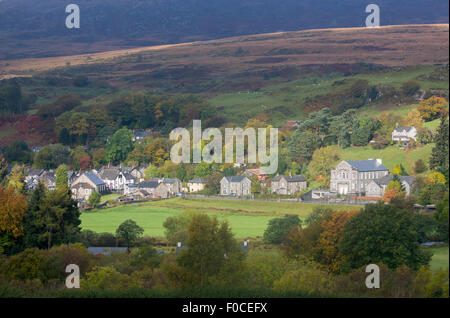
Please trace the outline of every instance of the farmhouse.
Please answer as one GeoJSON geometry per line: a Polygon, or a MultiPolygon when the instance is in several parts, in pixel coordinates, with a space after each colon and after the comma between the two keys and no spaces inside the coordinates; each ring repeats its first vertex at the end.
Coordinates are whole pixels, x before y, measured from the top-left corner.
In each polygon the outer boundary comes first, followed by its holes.
{"type": "Polygon", "coordinates": [[[330,192],[332,194],[365,196],[367,191],[367,186],[372,180],[376,180],[386,176],[389,174],[389,170],[383,165],[381,159],[368,159],[370,160],[348,161],[343,161],[338,164],[335,169],[331,169],[330,192]]]}
{"type": "Polygon", "coordinates": [[[290,176],[278,175],[272,179],[271,186],[272,192],[282,195],[292,195],[298,192],[300,192],[307,188],[307,181],[305,177],[301,175],[294,176],[290,176]]]}
{"type": "Polygon", "coordinates": [[[74,181],[71,186],[72,196],[75,200],[87,200],[91,194],[95,191],[101,193],[105,192],[107,189],[106,184],[95,174],[91,172],[86,172],[74,181]]]}
{"type": "Polygon", "coordinates": [[[244,176],[231,176],[229,177],[223,177],[220,183],[221,188],[220,193],[221,195],[225,195],[242,196],[251,195],[251,180],[244,176]]]}
{"type": "Polygon", "coordinates": [[[405,143],[409,142],[411,139],[415,141],[417,140],[417,131],[415,127],[413,126],[407,126],[403,127],[397,125],[395,129],[392,132],[392,140],[400,142],[405,143]]]}
{"type": "Polygon", "coordinates": [[[201,191],[205,188],[206,184],[206,180],[202,178],[195,178],[197,179],[190,180],[188,183],[189,192],[197,192],[201,191]]]}

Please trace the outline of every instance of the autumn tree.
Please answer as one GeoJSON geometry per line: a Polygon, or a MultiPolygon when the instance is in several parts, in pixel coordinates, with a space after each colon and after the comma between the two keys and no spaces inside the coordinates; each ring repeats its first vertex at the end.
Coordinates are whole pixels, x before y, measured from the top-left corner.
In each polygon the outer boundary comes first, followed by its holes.
{"type": "Polygon", "coordinates": [[[445,112],[448,108],[448,103],[445,98],[433,96],[419,103],[419,105],[417,109],[420,113],[424,121],[427,122],[436,119],[440,117],[442,112],[445,112]]]}
{"type": "Polygon", "coordinates": [[[424,124],[424,121],[419,111],[415,109],[410,111],[404,121],[404,123],[408,126],[413,126],[418,130],[422,128],[424,124]]]}
{"type": "Polygon", "coordinates": [[[339,251],[338,244],[342,236],[344,225],[355,215],[359,213],[359,211],[340,211],[332,214],[329,219],[322,220],[321,223],[322,231],[319,236],[316,247],[316,253],[321,256],[316,260],[326,266],[330,272],[338,273],[344,259],[343,255],[339,251]]]}
{"type": "Polygon", "coordinates": [[[315,180],[317,177],[322,176],[324,181],[322,185],[324,187],[329,186],[331,169],[333,169],[339,159],[339,155],[333,146],[329,146],[327,147],[320,148],[314,151],[312,158],[308,166],[307,170],[307,174],[310,179],[315,180]]]}
{"type": "Polygon", "coordinates": [[[24,235],[23,219],[26,213],[27,203],[24,195],[17,193],[13,187],[6,188],[0,187],[0,253],[3,253],[6,248],[13,246],[15,240],[24,235]]]}
{"type": "Polygon", "coordinates": [[[27,189],[25,182],[25,177],[24,166],[19,165],[15,165],[11,171],[8,177],[8,187],[9,187],[13,188],[16,192],[20,193],[25,194],[27,189]]]}

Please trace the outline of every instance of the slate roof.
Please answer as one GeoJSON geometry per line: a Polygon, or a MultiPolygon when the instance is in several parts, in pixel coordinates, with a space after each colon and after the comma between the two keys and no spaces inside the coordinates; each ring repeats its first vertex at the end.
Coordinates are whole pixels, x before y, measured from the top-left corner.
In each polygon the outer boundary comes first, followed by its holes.
{"type": "Polygon", "coordinates": [[[361,172],[378,171],[388,171],[388,170],[383,164],[379,164],[376,160],[360,160],[358,161],[345,161],[349,164],[354,168],[361,172]]]}
{"type": "Polygon", "coordinates": [[[139,183],[138,187],[141,188],[154,188],[158,187],[159,183],[156,181],[146,181],[139,183]]]}
{"type": "Polygon", "coordinates": [[[277,182],[281,180],[283,177],[286,178],[287,182],[305,182],[307,181],[305,177],[303,175],[289,176],[279,175],[275,177],[271,180],[277,182]]]}
{"type": "Polygon", "coordinates": [[[175,178],[164,178],[163,180],[163,184],[164,183],[172,184],[177,182],[179,180],[175,178]]]}
{"type": "MultiPolygon", "coordinates": [[[[388,185],[391,180],[393,179],[393,175],[388,175],[378,179],[374,180],[377,184],[382,185],[388,185]]],[[[411,176],[398,176],[400,181],[401,182],[405,182],[410,185],[411,185],[415,182],[416,178],[411,176]]]]}
{"type": "Polygon", "coordinates": [[[243,176],[228,176],[230,177],[225,177],[225,179],[229,182],[233,182],[231,183],[237,182],[241,182],[245,179],[247,179],[247,177],[243,176]]]}
{"type": "Polygon", "coordinates": [[[42,169],[30,169],[27,174],[29,176],[39,176],[45,171],[42,169]]]}
{"type": "Polygon", "coordinates": [[[144,138],[150,136],[151,134],[150,132],[143,130],[134,130],[133,133],[135,137],[144,138]]]}
{"type": "Polygon", "coordinates": [[[410,126],[398,126],[393,130],[397,132],[402,132],[404,131],[408,132],[414,127],[410,126]]]}
{"type": "Polygon", "coordinates": [[[85,175],[97,186],[103,185],[105,184],[103,180],[102,180],[95,174],[91,172],[86,172],[85,175]]]}
{"type": "Polygon", "coordinates": [[[136,180],[136,178],[129,173],[123,173],[123,177],[124,176],[126,180],[136,180]]]}
{"type": "Polygon", "coordinates": [[[190,180],[189,183],[206,183],[206,180],[202,178],[197,178],[190,180]]]}
{"type": "Polygon", "coordinates": [[[104,169],[100,174],[100,178],[104,180],[115,180],[117,177],[119,173],[119,170],[113,169],[104,169]]]}

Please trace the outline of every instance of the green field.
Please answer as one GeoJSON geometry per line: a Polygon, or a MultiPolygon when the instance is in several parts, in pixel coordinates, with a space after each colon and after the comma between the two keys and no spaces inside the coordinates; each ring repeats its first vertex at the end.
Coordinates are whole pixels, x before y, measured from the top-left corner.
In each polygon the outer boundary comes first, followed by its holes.
{"type": "Polygon", "coordinates": [[[429,250],[432,251],[433,255],[430,265],[431,270],[435,271],[441,268],[446,270],[449,266],[449,246],[447,245],[448,246],[434,247],[430,247],[429,250]]]}
{"type": "MultiPolygon", "coordinates": [[[[241,201],[233,200],[199,199],[185,199],[178,198],[168,200],[149,202],[137,205],[128,205],[82,213],[81,217],[82,223],[82,228],[100,232],[108,232],[113,233],[122,222],[128,219],[132,219],[145,230],[144,235],[159,237],[164,236],[163,222],[169,217],[178,215],[184,211],[195,211],[217,216],[219,220],[228,220],[233,232],[237,238],[254,238],[262,236],[269,220],[275,217],[287,214],[296,214],[303,218],[309,215],[317,204],[281,202],[241,201]]],[[[336,210],[358,210],[360,206],[328,205],[336,210]]]]}

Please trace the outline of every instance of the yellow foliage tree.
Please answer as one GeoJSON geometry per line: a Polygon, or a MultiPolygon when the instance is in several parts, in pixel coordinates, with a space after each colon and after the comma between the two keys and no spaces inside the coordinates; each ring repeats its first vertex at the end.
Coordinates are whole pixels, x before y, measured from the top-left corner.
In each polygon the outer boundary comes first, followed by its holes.
{"type": "Polygon", "coordinates": [[[432,173],[428,175],[427,180],[428,183],[433,184],[442,183],[440,184],[445,184],[446,180],[444,175],[442,173],[435,171],[437,172],[432,172],[432,173]]]}
{"type": "Polygon", "coordinates": [[[427,122],[438,118],[445,109],[448,109],[448,103],[445,98],[434,96],[430,98],[419,103],[419,105],[417,109],[420,113],[421,117],[427,122]]]}
{"type": "Polygon", "coordinates": [[[5,189],[5,188],[0,187],[0,234],[10,235],[14,238],[19,238],[17,237],[23,236],[23,219],[25,215],[27,206],[27,202],[25,196],[16,192],[14,188],[10,187],[5,189]]]}
{"type": "Polygon", "coordinates": [[[423,128],[424,123],[424,119],[422,118],[421,113],[417,110],[411,110],[408,114],[404,122],[405,122],[405,124],[409,126],[413,126],[417,129],[423,128]]]}

